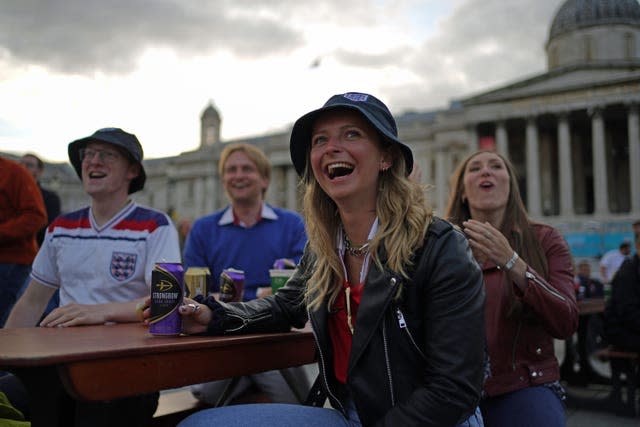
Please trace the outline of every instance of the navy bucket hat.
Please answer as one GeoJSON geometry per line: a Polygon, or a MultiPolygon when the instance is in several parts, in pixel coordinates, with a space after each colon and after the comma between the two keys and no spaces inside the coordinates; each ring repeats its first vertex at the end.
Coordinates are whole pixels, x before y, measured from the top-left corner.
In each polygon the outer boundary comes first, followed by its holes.
{"type": "Polygon", "coordinates": [[[308,159],[307,155],[311,140],[311,132],[314,123],[321,114],[327,111],[343,108],[355,110],[362,114],[372,126],[376,129],[383,139],[392,144],[397,144],[401,150],[405,159],[407,174],[411,173],[413,166],[413,157],[411,149],[398,139],[397,125],[391,113],[385,104],[373,96],[368,94],[355,92],[349,92],[342,94],[334,95],[326,102],[322,108],[309,112],[298,119],[293,126],[290,141],[290,153],[293,164],[299,176],[303,176],[308,159]]]}
{"type": "Polygon", "coordinates": [[[140,169],[139,175],[130,182],[128,193],[131,194],[141,190],[144,186],[146,179],[146,174],[142,164],[143,154],[142,146],[135,135],[126,132],[119,128],[102,128],[87,137],[73,141],[68,146],[68,153],[69,159],[75,170],[78,176],[82,179],[82,173],[80,151],[87,143],[93,141],[107,143],[124,149],[138,165],[140,169]]]}

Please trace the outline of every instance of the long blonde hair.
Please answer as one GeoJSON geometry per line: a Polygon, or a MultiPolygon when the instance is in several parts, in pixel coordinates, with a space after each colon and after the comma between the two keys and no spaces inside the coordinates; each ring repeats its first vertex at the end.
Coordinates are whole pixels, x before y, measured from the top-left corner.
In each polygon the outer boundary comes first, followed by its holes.
{"type": "MultiPolygon", "coordinates": [[[[380,172],[379,187],[376,205],[376,212],[379,223],[378,230],[370,246],[371,259],[379,268],[383,268],[380,256],[382,249],[386,254],[386,268],[408,278],[407,268],[412,265],[411,255],[422,243],[433,213],[427,203],[423,187],[407,177],[405,160],[397,145],[391,144],[386,147],[393,159],[392,166],[384,172],[380,172]]],[[[341,226],[340,216],[336,205],[321,188],[313,175],[307,161],[303,182],[304,192],[303,210],[310,247],[317,257],[313,273],[307,282],[305,300],[310,310],[318,310],[324,300],[328,298],[328,307],[331,307],[342,288],[342,284],[345,279],[341,261],[336,250],[338,230],[341,226]]]]}

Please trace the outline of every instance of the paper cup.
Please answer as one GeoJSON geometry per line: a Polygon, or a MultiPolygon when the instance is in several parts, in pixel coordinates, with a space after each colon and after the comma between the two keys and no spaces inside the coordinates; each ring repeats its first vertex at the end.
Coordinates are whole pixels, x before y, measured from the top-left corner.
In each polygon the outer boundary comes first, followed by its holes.
{"type": "Polygon", "coordinates": [[[274,294],[283,286],[284,286],[287,281],[293,274],[295,270],[293,269],[271,269],[269,270],[271,281],[272,293],[274,294]]]}

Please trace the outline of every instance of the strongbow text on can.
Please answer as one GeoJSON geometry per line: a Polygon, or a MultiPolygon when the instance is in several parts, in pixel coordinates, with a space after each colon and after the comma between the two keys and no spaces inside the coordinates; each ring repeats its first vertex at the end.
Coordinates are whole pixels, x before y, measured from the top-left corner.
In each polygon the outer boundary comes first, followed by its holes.
{"type": "Polygon", "coordinates": [[[178,311],[183,299],[184,288],[183,283],[183,269],[181,264],[177,263],[157,263],[152,271],[151,296],[151,314],[149,320],[149,330],[151,334],[158,335],[177,335],[181,333],[182,325],[182,319],[178,311]]]}
{"type": "Polygon", "coordinates": [[[231,268],[223,270],[220,276],[220,289],[219,300],[225,302],[233,302],[242,301],[242,297],[244,288],[244,284],[245,278],[244,271],[231,268]]]}
{"type": "Polygon", "coordinates": [[[207,296],[211,273],[208,267],[189,267],[184,275],[184,278],[186,297],[193,298],[198,295],[207,296]]]}

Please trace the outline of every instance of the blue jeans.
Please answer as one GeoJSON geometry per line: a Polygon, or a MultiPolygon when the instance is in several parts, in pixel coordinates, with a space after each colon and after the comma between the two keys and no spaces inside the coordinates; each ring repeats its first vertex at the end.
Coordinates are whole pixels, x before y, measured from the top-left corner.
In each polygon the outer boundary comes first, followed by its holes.
{"type": "Polygon", "coordinates": [[[480,408],[481,407],[476,407],[476,409],[474,413],[465,421],[457,425],[459,426],[456,427],[484,427],[484,423],[480,408]]]}
{"type": "Polygon", "coordinates": [[[349,419],[345,418],[340,412],[333,409],[300,405],[267,403],[269,404],[261,404],[234,405],[209,409],[198,412],[188,417],[178,424],[178,427],[209,427],[214,426],[237,427],[271,426],[276,427],[327,427],[331,426],[342,427],[360,427],[361,425],[353,407],[349,407],[349,419]]]}
{"type": "Polygon", "coordinates": [[[14,264],[0,263],[0,327],[3,327],[12,309],[22,292],[31,269],[30,265],[14,264]]]}
{"type": "MultiPolygon", "coordinates": [[[[216,426],[239,427],[252,427],[256,425],[264,426],[293,427],[303,426],[308,427],[325,427],[329,426],[344,427],[362,427],[352,401],[347,405],[348,419],[343,417],[341,413],[333,409],[289,404],[254,404],[229,406],[209,409],[198,412],[188,417],[181,422],[177,427],[207,427],[216,426]]],[[[479,406],[473,415],[464,422],[457,427],[484,427],[482,417],[479,406]]]]}
{"type": "Polygon", "coordinates": [[[551,427],[566,427],[566,421],[564,405],[556,393],[548,387],[542,386],[535,386],[526,388],[498,396],[485,398],[481,404],[482,415],[487,425],[493,427],[507,426],[512,427],[536,427],[540,426],[551,427]]]}

